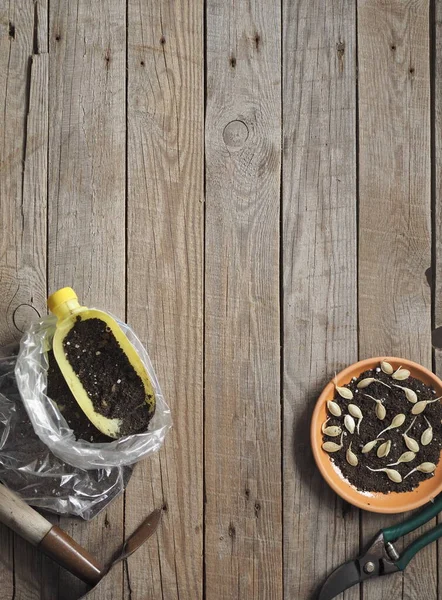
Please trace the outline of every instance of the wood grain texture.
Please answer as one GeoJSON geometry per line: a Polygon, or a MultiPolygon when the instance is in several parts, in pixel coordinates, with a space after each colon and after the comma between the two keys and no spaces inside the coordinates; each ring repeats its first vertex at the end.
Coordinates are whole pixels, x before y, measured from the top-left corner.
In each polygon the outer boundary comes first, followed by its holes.
{"type": "Polygon", "coordinates": [[[128,0],[128,320],[141,337],[151,355],[167,401],[171,407],[174,427],[159,455],[138,464],[126,495],[126,525],[128,536],[154,507],[164,505],[165,513],[156,540],[152,540],[131,557],[126,570],[126,599],[143,600],[148,597],[166,600],[201,599],[203,592],[203,419],[202,404],[203,382],[203,176],[204,145],[203,130],[204,87],[203,72],[203,2],[199,0],[178,0],[174,3],[128,0]]]}
{"type": "MultiPolygon", "coordinates": [[[[83,303],[108,310],[120,318],[125,318],[125,120],[126,6],[124,0],[110,0],[106,3],[62,0],[50,3],[50,120],[49,143],[50,157],[49,180],[49,288],[51,292],[65,285],[73,286],[83,303]]],[[[95,519],[88,523],[62,518],[59,525],[101,561],[106,562],[123,540],[124,532],[123,497],[120,497],[95,519]]],[[[123,585],[123,566],[118,564],[109,574],[102,586],[103,598],[121,600],[123,585]]],[[[76,600],[85,590],[84,585],[65,571],[60,570],[59,592],[65,600],[76,600]]]]}
{"type": "Polygon", "coordinates": [[[2,292],[0,302],[0,338],[2,345],[19,339],[24,328],[44,306],[46,291],[46,172],[47,136],[44,128],[48,121],[45,117],[46,87],[45,59],[33,64],[33,54],[36,36],[41,35],[41,47],[44,52],[45,36],[41,31],[34,31],[34,20],[37,9],[44,14],[45,4],[39,2],[34,6],[33,0],[19,0],[0,5],[0,69],[2,73],[0,85],[1,120],[0,131],[0,213],[0,283],[2,292]],[[30,95],[32,86],[34,107],[30,108],[30,95]]]}
{"type": "MultiPolygon", "coordinates": [[[[441,133],[442,129],[442,0],[437,0],[433,3],[430,18],[433,39],[432,54],[433,62],[432,66],[433,84],[433,106],[434,112],[432,126],[433,140],[432,155],[433,179],[434,185],[432,203],[433,201],[433,244],[434,254],[432,266],[428,279],[433,291],[434,329],[433,336],[435,373],[442,379],[442,345],[441,341],[442,323],[442,137],[441,133]]],[[[438,560],[438,599],[442,599],[442,565],[438,560]]],[[[438,552],[440,557],[441,544],[438,540],[438,552]]],[[[438,516],[438,523],[442,523],[442,517],[438,516]]]]}
{"type": "Polygon", "coordinates": [[[20,534],[22,538],[37,546],[52,528],[52,524],[36,511],[29,506],[22,500],[1,483],[0,486],[0,516],[1,522],[7,525],[12,529],[20,534]]]}
{"type": "MultiPolygon", "coordinates": [[[[44,312],[46,289],[46,203],[47,199],[48,101],[47,8],[45,1],[22,0],[0,4],[0,105],[0,288],[0,346],[17,340],[30,322],[44,312]]],[[[46,561],[42,561],[40,553],[19,537],[2,527],[0,535],[0,581],[2,599],[39,598],[42,582],[47,579],[46,561]]]]}
{"type": "Polygon", "coordinates": [[[282,599],[282,532],[280,394],[279,271],[281,128],[281,16],[279,3],[262,0],[246,3],[209,0],[207,6],[206,218],[205,377],[206,599],[282,599]]]}
{"type": "MultiPolygon", "coordinates": [[[[403,2],[399,0],[384,2],[380,0],[365,0],[358,3],[359,115],[360,233],[359,294],[360,341],[361,358],[385,354],[404,356],[431,368],[431,293],[424,274],[431,262],[430,187],[431,183],[430,150],[429,2],[425,0],[403,2]]],[[[388,598],[437,598],[436,545],[432,544],[417,555],[404,574],[371,582],[364,586],[364,600],[388,598]]],[[[364,542],[385,523],[385,518],[363,515],[364,542]]]]}
{"type": "MultiPolygon", "coordinates": [[[[328,487],[315,467],[309,446],[309,422],[314,405],[322,388],[335,372],[357,360],[356,169],[356,10],[351,0],[329,3],[305,0],[293,2],[285,0],[283,17],[283,108],[283,248],[284,422],[284,598],[311,598],[316,588],[334,568],[358,554],[359,546],[359,512],[339,499],[328,487]]],[[[359,599],[359,586],[345,593],[345,598],[359,599]]]]}

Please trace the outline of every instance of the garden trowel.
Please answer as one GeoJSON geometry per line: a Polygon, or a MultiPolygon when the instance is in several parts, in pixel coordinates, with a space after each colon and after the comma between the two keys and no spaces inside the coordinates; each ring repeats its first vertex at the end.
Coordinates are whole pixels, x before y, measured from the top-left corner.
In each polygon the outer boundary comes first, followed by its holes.
{"type": "Polygon", "coordinates": [[[0,521],[6,525],[18,534],[84,582],[91,586],[97,585],[115,564],[128,557],[140,547],[156,530],[161,519],[162,509],[155,509],[140,526],[127,540],[122,548],[114,557],[108,566],[103,565],[60,528],[46,520],[43,516],[28,505],[12,491],[0,483],[0,521]]]}

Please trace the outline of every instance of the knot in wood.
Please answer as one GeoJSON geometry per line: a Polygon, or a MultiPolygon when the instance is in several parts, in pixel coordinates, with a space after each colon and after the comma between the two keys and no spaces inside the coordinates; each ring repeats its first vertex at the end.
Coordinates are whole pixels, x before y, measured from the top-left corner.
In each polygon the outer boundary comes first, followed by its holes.
{"type": "Polygon", "coordinates": [[[248,139],[249,134],[249,130],[247,126],[243,121],[239,120],[233,120],[226,125],[223,132],[223,139],[225,143],[229,148],[233,148],[237,149],[242,147],[248,139]]]}

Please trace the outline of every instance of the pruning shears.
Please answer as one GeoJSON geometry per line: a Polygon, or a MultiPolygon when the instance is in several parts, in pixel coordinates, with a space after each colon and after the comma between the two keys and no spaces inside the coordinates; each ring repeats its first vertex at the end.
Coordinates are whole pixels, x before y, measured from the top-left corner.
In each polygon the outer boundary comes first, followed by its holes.
{"type": "Polygon", "coordinates": [[[363,554],[354,560],[345,563],[332,572],[323,585],[316,600],[331,600],[345,590],[359,583],[370,579],[404,570],[412,558],[422,549],[442,536],[442,523],[431,530],[426,532],[415,540],[400,554],[394,545],[399,539],[420,527],[436,516],[442,509],[442,494],[440,494],[421,511],[403,522],[380,530],[363,554]]]}

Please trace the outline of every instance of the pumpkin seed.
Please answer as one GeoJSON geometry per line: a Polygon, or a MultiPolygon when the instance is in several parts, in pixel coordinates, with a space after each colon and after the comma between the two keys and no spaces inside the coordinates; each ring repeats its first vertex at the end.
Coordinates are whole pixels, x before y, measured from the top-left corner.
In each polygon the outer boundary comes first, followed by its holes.
{"type": "Polygon", "coordinates": [[[397,428],[401,426],[402,426],[405,421],[405,414],[400,413],[394,417],[390,425],[379,433],[377,437],[378,437],[388,430],[397,428]]]}
{"type": "Polygon", "coordinates": [[[436,469],[436,465],[433,463],[429,462],[425,462],[421,463],[418,467],[415,468],[420,472],[427,473],[432,473],[436,469]]]}
{"type": "Polygon", "coordinates": [[[376,407],[376,415],[380,421],[384,420],[386,416],[386,411],[385,407],[382,403],[378,403],[376,407]]]}
{"type": "Polygon", "coordinates": [[[337,426],[331,426],[327,427],[322,430],[324,434],[330,437],[335,437],[339,436],[342,432],[341,427],[337,426]]]}
{"type": "Polygon", "coordinates": [[[348,410],[351,416],[358,419],[362,419],[363,417],[362,413],[359,407],[354,404],[348,404],[348,410]]]}
{"type": "Polygon", "coordinates": [[[336,452],[342,449],[343,445],[343,433],[341,433],[340,445],[334,442],[327,441],[322,444],[322,449],[327,452],[330,453],[336,452]]]}
{"type": "Polygon", "coordinates": [[[376,472],[385,472],[390,480],[396,483],[400,483],[402,482],[402,478],[399,472],[395,470],[387,468],[373,469],[370,468],[370,467],[366,467],[371,471],[376,472]]]}
{"type": "Polygon", "coordinates": [[[386,466],[395,466],[402,463],[406,462],[410,462],[414,459],[416,455],[415,453],[411,451],[406,451],[408,452],[403,453],[395,463],[392,463],[386,466]]]}
{"type": "Polygon", "coordinates": [[[352,398],[353,400],[353,394],[351,390],[345,387],[337,386],[335,384],[335,388],[338,393],[342,398],[351,400],[352,398]]]}
{"type": "Polygon", "coordinates": [[[418,399],[416,392],[415,392],[409,388],[403,387],[398,385],[394,385],[394,387],[401,389],[405,394],[406,397],[408,401],[412,403],[416,403],[418,399]]]}
{"type": "Polygon", "coordinates": [[[383,440],[383,438],[379,438],[371,441],[365,444],[362,449],[361,452],[365,454],[370,452],[376,445],[376,444],[382,440],[383,440]]]}
{"type": "Polygon", "coordinates": [[[421,414],[425,409],[427,405],[434,402],[439,401],[442,397],[438,397],[438,398],[431,400],[422,400],[416,403],[413,407],[411,411],[412,414],[415,415],[421,414]]]}
{"type": "Polygon", "coordinates": [[[396,380],[403,380],[407,379],[410,375],[410,371],[401,367],[400,367],[392,374],[392,378],[396,380]]]}
{"type": "Polygon", "coordinates": [[[403,436],[405,444],[409,450],[415,453],[419,452],[419,445],[417,441],[406,434],[403,434],[403,436]]]}
{"type": "Polygon", "coordinates": [[[383,420],[385,418],[386,414],[386,410],[384,406],[383,405],[381,400],[377,399],[372,396],[368,394],[363,395],[371,399],[377,403],[376,410],[376,416],[377,416],[379,420],[383,420]]]}
{"type": "Polygon", "coordinates": [[[390,375],[392,374],[394,370],[391,364],[386,361],[382,361],[380,365],[381,367],[381,369],[385,374],[390,375]]]}
{"type": "Polygon", "coordinates": [[[354,404],[349,404],[348,406],[348,410],[351,416],[357,419],[358,419],[357,428],[357,432],[359,436],[360,429],[360,425],[363,418],[362,412],[359,407],[354,404]]]}
{"type": "Polygon", "coordinates": [[[358,459],[356,455],[351,449],[351,442],[346,453],[346,459],[348,463],[352,466],[357,466],[358,464],[358,459]]]}
{"type": "Polygon", "coordinates": [[[430,423],[426,417],[424,415],[424,418],[428,425],[428,428],[423,431],[421,438],[421,444],[425,446],[430,444],[433,438],[433,429],[430,423]]]}
{"type": "Polygon", "coordinates": [[[370,377],[369,378],[365,378],[358,382],[357,387],[359,389],[363,389],[367,387],[376,380],[374,379],[376,378],[370,377]]]}
{"type": "Polygon", "coordinates": [[[407,429],[402,435],[404,439],[405,444],[409,450],[415,453],[419,452],[419,445],[417,441],[411,437],[407,435],[409,430],[412,428],[415,422],[417,417],[414,417],[413,421],[411,423],[407,429]]]}
{"type": "Polygon", "coordinates": [[[377,453],[378,458],[382,458],[387,457],[389,453],[391,448],[391,440],[388,440],[379,446],[377,453]]]}
{"type": "Polygon", "coordinates": [[[422,400],[422,401],[417,402],[413,407],[411,411],[412,414],[417,415],[423,412],[425,409],[427,405],[427,401],[426,400],[422,400]]]}
{"type": "Polygon", "coordinates": [[[333,416],[340,417],[342,413],[341,409],[337,403],[331,400],[327,401],[327,406],[328,410],[333,416]]]}
{"type": "Polygon", "coordinates": [[[345,415],[344,420],[344,425],[351,435],[352,433],[353,435],[355,428],[355,423],[354,418],[350,415],[345,415]]]}
{"type": "Polygon", "coordinates": [[[413,469],[407,474],[404,476],[404,480],[405,479],[413,473],[417,471],[420,472],[428,474],[433,472],[436,468],[436,464],[429,462],[424,462],[419,465],[413,469]]]}

